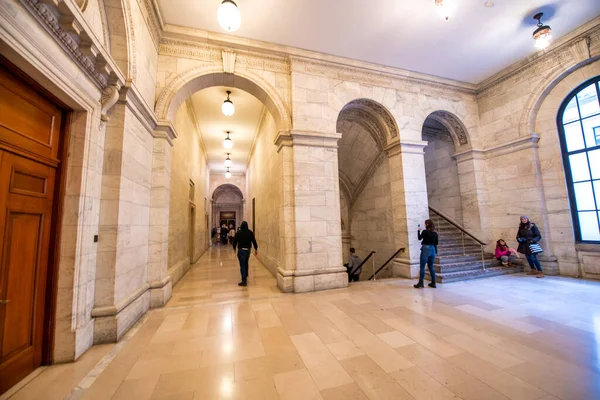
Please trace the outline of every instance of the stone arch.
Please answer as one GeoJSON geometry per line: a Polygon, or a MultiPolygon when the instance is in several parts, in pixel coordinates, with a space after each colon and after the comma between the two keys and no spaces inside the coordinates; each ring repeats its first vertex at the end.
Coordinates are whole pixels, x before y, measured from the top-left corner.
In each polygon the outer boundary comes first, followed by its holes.
{"type": "Polygon", "coordinates": [[[241,190],[237,185],[231,184],[227,183],[229,184],[223,184],[217,187],[213,192],[211,196],[211,198],[213,201],[218,199],[221,195],[228,192],[233,193],[239,196],[242,201],[244,200],[244,196],[242,191],[241,190]]]}
{"type": "MultiPolygon", "coordinates": [[[[554,89],[558,85],[578,71],[587,66],[594,63],[600,59],[600,55],[588,58],[586,53],[583,57],[578,58],[571,62],[571,65],[561,67],[552,73],[541,82],[530,96],[524,109],[521,115],[519,126],[519,136],[527,136],[535,133],[535,126],[538,114],[543,107],[542,106],[548,96],[554,89]]],[[[559,105],[567,95],[570,90],[565,89],[564,97],[558,101],[559,105]]],[[[554,112],[558,112],[558,107],[556,107],[554,112]]],[[[580,82],[581,83],[588,79],[582,79],[580,82]]],[[[571,90],[578,86],[573,85],[571,90]]]]}
{"type": "Polygon", "coordinates": [[[205,88],[216,86],[226,86],[238,88],[251,94],[261,101],[269,111],[275,120],[279,131],[288,132],[291,128],[291,117],[289,111],[276,89],[262,78],[250,72],[242,70],[234,74],[224,73],[221,66],[202,66],[189,69],[176,76],[163,88],[158,97],[155,107],[155,112],[159,120],[173,120],[176,112],[183,102],[194,93],[205,88]]]}
{"type": "Polygon", "coordinates": [[[429,114],[425,120],[423,126],[425,125],[425,121],[430,118],[436,121],[445,127],[450,134],[456,148],[469,144],[470,141],[468,132],[462,121],[457,116],[450,112],[442,110],[438,110],[429,114]]]}
{"type": "Polygon", "coordinates": [[[347,121],[356,123],[362,126],[371,136],[382,150],[393,140],[399,137],[399,130],[395,119],[388,109],[379,103],[373,100],[365,98],[360,98],[351,101],[344,106],[339,113],[336,126],[339,127],[341,122],[347,121]]]}

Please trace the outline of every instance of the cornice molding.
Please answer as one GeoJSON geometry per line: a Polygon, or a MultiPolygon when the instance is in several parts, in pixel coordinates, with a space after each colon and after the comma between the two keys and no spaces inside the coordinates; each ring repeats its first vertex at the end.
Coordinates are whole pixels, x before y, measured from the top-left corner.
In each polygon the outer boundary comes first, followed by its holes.
{"type": "Polygon", "coordinates": [[[177,133],[171,121],[165,121],[161,120],[157,122],[157,123],[155,128],[153,132],[153,138],[159,138],[166,139],[169,144],[173,147],[173,140],[177,138],[177,133]]]}
{"type": "Polygon", "coordinates": [[[104,48],[103,44],[95,35],[83,16],[78,6],[71,0],[19,0],[40,24],[55,40],[63,49],[67,55],[79,65],[81,69],[102,92],[108,85],[113,85],[119,90],[125,81],[125,77],[111,57],[104,48]]]}
{"type": "Polygon", "coordinates": [[[563,64],[567,64],[572,59],[584,60],[591,56],[586,40],[589,38],[591,42],[589,46],[591,47],[600,43],[600,16],[583,25],[560,39],[548,49],[536,53],[515,63],[483,81],[477,85],[477,96],[494,94],[493,91],[504,82],[516,77],[516,83],[522,82],[533,76],[543,75],[548,71],[563,64]]]}
{"type": "Polygon", "coordinates": [[[146,103],[141,94],[131,80],[127,80],[120,91],[119,102],[126,104],[129,109],[135,114],[138,119],[144,126],[148,132],[152,133],[157,125],[157,119],[152,108],[146,103]]]}
{"type": "Polygon", "coordinates": [[[158,52],[163,30],[164,25],[162,21],[159,10],[158,5],[155,0],[137,0],[142,2],[147,14],[146,22],[148,26],[149,31],[155,47],[158,52]]]}
{"type": "Polygon", "coordinates": [[[490,159],[527,149],[539,148],[540,135],[534,133],[533,135],[520,138],[500,145],[482,149],[467,149],[463,151],[455,153],[453,156],[458,162],[469,161],[467,160],[478,159],[482,160],[486,159],[490,159]]]}

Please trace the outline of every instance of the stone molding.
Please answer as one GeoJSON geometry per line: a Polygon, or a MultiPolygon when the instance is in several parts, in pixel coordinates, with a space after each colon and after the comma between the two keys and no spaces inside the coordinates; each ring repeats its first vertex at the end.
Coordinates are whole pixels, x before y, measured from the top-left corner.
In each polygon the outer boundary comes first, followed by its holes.
{"type": "Polygon", "coordinates": [[[531,149],[539,147],[540,136],[537,133],[529,136],[521,138],[496,146],[485,149],[468,149],[454,154],[453,157],[459,162],[461,162],[476,159],[484,160],[493,158],[527,149],[531,149]]]}
{"type": "Polygon", "coordinates": [[[150,286],[151,285],[145,284],[126,298],[122,300],[116,304],[111,306],[98,307],[94,307],[91,312],[92,318],[105,317],[115,316],[116,315],[128,306],[134,302],[145,293],[149,290],[150,286]]]}
{"type": "Polygon", "coordinates": [[[454,141],[456,147],[468,144],[468,136],[467,131],[461,121],[452,114],[446,111],[435,111],[428,116],[428,118],[431,118],[443,125],[448,131],[451,135],[454,141]]]}
{"type": "Polygon", "coordinates": [[[159,120],[157,123],[155,128],[153,132],[153,138],[161,138],[166,140],[173,147],[173,140],[178,136],[174,126],[171,121],[159,120]]]}
{"type": "Polygon", "coordinates": [[[301,145],[317,147],[333,148],[337,149],[338,145],[337,144],[342,135],[341,133],[325,133],[321,132],[307,131],[291,130],[290,133],[293,143],[293,145],[301,145]]]}
{"type": "Polygon", "coordinates": [[[147,13],[147,18],[145,18],[147,24],[149,29],[148,29],[156,50],[158,50],[160,46],[160,42],[162,35],[164,24],[162,20],[156,0],[141,0],[147,13]]]}
{"type": "Polygon", "coordinates": [[[278,147],[277,152],[280,152],[283,147],[292,147],[293,145],[293,141],[292,137],[289,132],[279,132],[277,136],[274,141],[274,144],[278,147]]]}
{"type": "Polygon", "coordinates": [[[123,86],[120,92],[119,102],[125,104],[136,116],[141,123],[145,126],[146,130],[150,133],[157,127],[157,119],[152,109],[145,101],[135,85],[128,79],[123,86]]]}
{"type": "Polygon", "coordinates": [[[277,270],[278,274],[284,277],[298,277],[320,275],[343,272],[346,273],[347,271],[345,267],[337,267],[325,268],[306,270],[305,269],[299,270],[298,269],[294,270],[288,270],[278,267],[277,270]]]}
{"type": "Polygon", "coordinates": [[[403,141],[393,143],[384,148],[384,152],[386,153],[387,157],[391,157],[395,155],[404,153],[411,154],[424,154],[424,149],[427,145],[427,141],[403,141]]]}
{"type": "Polygon", "coordinates": [[[168,275],[163,279],[164,280],[158,281],[149,282],[149,289],[161,289],[167,285],[171,282],[171,277],[172,276],[168,275]]]}
{"type": "Polygon", "coordinates": [[[83,16],[78,6],[70,0],[19,0],[72,59],[80,66],[82,70],[101,91],[109,85],[114,85],[118,88],[124,84],[125,78],[109,54],[104,50],[103,45],[95,36],[83,16]]]}

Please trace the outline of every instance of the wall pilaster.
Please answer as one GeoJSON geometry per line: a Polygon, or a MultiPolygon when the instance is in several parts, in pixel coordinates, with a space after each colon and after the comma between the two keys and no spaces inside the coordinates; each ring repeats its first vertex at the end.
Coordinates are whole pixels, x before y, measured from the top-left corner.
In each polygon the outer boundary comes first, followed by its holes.
{"type": "Polygon", "coordinates": [[[416,141],[397,143],[387,147],[386,151],[389,165],[392,202],[393,228],[396,248],[406,248],[405,252],[393,261],[393,275],[408,278],[413,278],[417,276],[419,267],[420,245],[417,235],[417,224],[422,225],[429,215],[424,159],[424,148],[428,142],[416,141]]]}
{"type": "Polygon", "coordinates": [[[277,140],[283,159],[284,198],[281,214],[283,249],[283,266],[278,269],[278,285],[283,292],[307,292],[344,287],[348,285],[345,269],[342,264],[341,217],[340,211],[337,142],[341,136],[339,133],[327,134],[305,131],[293,131],[288,135],[280,135],[277,140]]]}

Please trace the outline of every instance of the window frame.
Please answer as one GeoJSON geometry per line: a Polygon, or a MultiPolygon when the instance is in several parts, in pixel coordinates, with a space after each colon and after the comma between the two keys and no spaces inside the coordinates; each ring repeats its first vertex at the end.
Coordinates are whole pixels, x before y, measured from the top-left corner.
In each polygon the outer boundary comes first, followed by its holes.
{"type": "MultiPolygon", "coordinates": [[[[568,123],[580,122],[585,147],[587,145],[584,131],[582,121],[586,119],[595,117],[600,115],[600,110],[598,113],[582,118],[581,115],[579,102],[577,95],[584,89],[593,84],[600,104],[600,75],[586,81],[575,88],[562,102],[557,115],[557,126],[559,134],[559,140],[561,148],[561,152],[567,187],[570,206],[571,218],[573,224],[576,243],[587,244],[600,244],[600,240],[583,240],[581,236],[581,232],[574,185],[573,178],[569,157],[576,154],[589,153],[595,150],[600,150],[600,145],[589,147],[569,152],[567,145],[563,121],[563,116],[566,108],[574,97],[579,116],[578,119],[568,123]]],[[[593,178],[590,164],[588,159],[588,166],[590,177],[589,181],[591,185],[593,200],[596,206],[596,213],[600,212],[600,205],[596,201],[597,198],[593,182],[599,180],[593,178]]],[[[594,127],[594,136],[598,127],[594,127]]]]}

